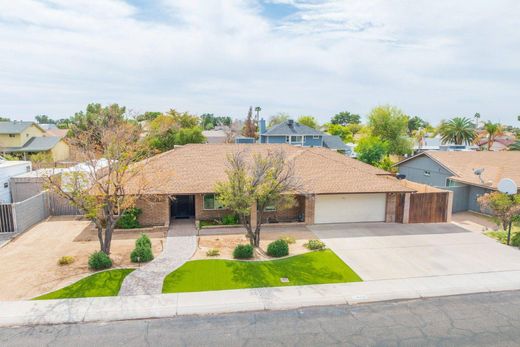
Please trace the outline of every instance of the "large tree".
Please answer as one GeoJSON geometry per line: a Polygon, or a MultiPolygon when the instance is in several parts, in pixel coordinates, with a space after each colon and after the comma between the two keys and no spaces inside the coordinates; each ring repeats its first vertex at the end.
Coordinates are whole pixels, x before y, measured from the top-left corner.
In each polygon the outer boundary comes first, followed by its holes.
{"type": "Polygon", "coordinates": [[[259,247],[260,243],[261,229],[267,207],[274,207],[278,209],[288,208],[296,202],[292,194],[299,192],[301,185],[294,172],[294,161],[288,159],[282,150],[268,152],[265,156],[238,151],[228,155],[227,181],[219,182],[216,186],[217,198],[223,206],[235,212],[246,230],[246,235],[253,247],[259,247]],[[256,227],[253,228],[251,217],[252,208],[255,208],[256,220],[256,227]]]}
{"type": "Polygon", "coordinates": [[[348,126],[345,126],[337,124],[330,124],[326,125],[326,130],[330,135],[334,135],[339,136],[342,140],[342,141],[347,143],[349,142],[353,142],[354,140],[353,135],[348,126]]]}
{"type": "Polygon", "coordinates": [[[92,103],[86,106],[86,110],[78,112],[71,118],[69,128],[68,137],[73,138],[86,131],[90,131],[92,133],[91,140],[97,142],[101,141],[102,131],[111,123],[116,122],[121,123],[125,122],[126,107],[122,107],[117,104],[112,104],[108,106],[103,106],[98,103],[92,103]]]}
{"type": "Polygon", "coordinates": [[[375,136],[366,136],[359,141],[355,149],[358,159],[366,163],[374,166],[378,166],[387,155],[389,146],[388,143],[375,136]]]}
{"type": "Polygon", "coordinates": [[[471,144],[474,140],[476,136],[475,128],[473,124],[469,118],[461,117],[456,117],[450,120],[442,122],[439,128],[439,132],[441,136],[442,143],[453,143],[458,145],[467,144],[471,144]]]}
{"type": "Polygon", "coordinates": [[[298,123],[309,127],[315,129],[319,129],[319,125],[318,122],[315,117],[311,116],[300,116],[297,121],[298,123]]]}
{"type": "Polygon", "coordinates": [[[391,106],[378,106],[371,111],[369,115],[369,124],[372,135],[378,137],[384,142],[388,143],[388,150],[389,154],[401,155],[410,154],[412,151],[413,143],[408,135],[408,117],[398,108],[391,106]]]}
{"type": "Polygon", "coordinates": [[[71,126],[75,136],[69,139],[70,143],[74,145],[78,152],[78,156],[85,164],[88,169],[80,171],[72,171],[60,174],[56,174],[51,170],[45,178],[46,184],[52,191],[68,201],[83,212],[96,226],[100,245],[100,250],[106,254],[110,254],[112,234],[118,220],[127,210],[134,207],[136,201],[146,188],[146,183],[138,178],[139,168],[135,163],[140,158],[139,154],[143,151],[142,142],[140,138],[140,129],[136,126],[121,119],[118,107],[112,105],[107,108],[96,108],[101,112],[94,117],[98,120],[90,123],[90,127],[85,129],[75,123],[71,126]],[[138,181],[135,191],[132,195],[126,193],[126,183],[132,178],[138,181]],[[103,169],[99,169],[99,164],[102,157],[106,165],[103,169]],[[61,180],[66,173],[68,180],[61,180]]]}
{"type": "Polygon", "coordinates": [[[413,132],[418,130],[422,128],[427,128],[431,126],[428,122],[417,116],[415,116],[408,119],[408,130],[409,134],[412,134],[413,132]]]}
{"type": "Polygon", "coordinates": [[[150,130],[145,139],[150,148],[155,152],[164,152],[172,149],[177,145],[184,145],[190,143],[203,143],[206,139],[202,134],[202,130],[199,126],[185,127],[182,125],[192,125],[193,123],[190,118],[185,118],[183,124],[182,118],[173,116],[169,114],[159,116],[150,122],[150,130]]]}
{"type": "Polygon", "coordinates": [[[344,111],[337,114],[331,119],[331,123],[333,124],[345,126],[349,124],[359,124],[361,123],[361,119],[359,115],[355,114],[353,114],[347,111],[344,111]]]}
{"type": "Polygon", "coordinates": [[[520,194],[509,195],[499,192],[492,192],[479,197],[477,200],[483,210],[490,210],[501,225],[504,230],[508,230],[507,244],[509,245],[510,241],[511,228],[512,222],[520,217],[520,194]]]}
{"type": "Polygon", "coordinates": [[[45,115],[37,115],[36,117],[35,115],[35,120],[36,120],[38,124],[55,124],[58,122],[55,120],[50,118],[49,116],[45,115]]]}
{"type": "Polygon", "coordinates": [[[227,126],[227,127],[231,126],[232,121],[231,117],[227,116],[214,116],[214,114],[206,113],[200,116],[202,128],[206,130],[210,130],[217,126],[227,126]]]}

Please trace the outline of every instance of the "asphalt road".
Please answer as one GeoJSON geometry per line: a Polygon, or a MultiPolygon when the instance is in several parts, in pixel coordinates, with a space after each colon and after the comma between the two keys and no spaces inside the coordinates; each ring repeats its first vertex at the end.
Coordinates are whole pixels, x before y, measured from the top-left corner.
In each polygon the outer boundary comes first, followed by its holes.
{"type": "Polygon", "coordinates": [[[353,346],[520,346],[520,291],[488,294],[479,294],[406,301],[368,304],[355,306],[334,306],[293,310],[216,315],[212,316],[191,316],[163,319],[65,325],[6,328],[0,328],[0,346],[148,346],[326,346],[330,345],[353,346]]]}

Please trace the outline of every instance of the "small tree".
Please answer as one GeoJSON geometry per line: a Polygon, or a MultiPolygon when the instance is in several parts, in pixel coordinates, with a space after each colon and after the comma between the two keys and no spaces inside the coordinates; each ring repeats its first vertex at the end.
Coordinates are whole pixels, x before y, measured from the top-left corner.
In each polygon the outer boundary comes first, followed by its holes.
{"type": "Polygon", "coordinates": [[[388,143],[382,140],[377,137],[372,136],[368,136],[361,139],[355,149],[355,150],[358,155],[358,159],[366,163],[371,165],[378,166],[378,165],[388,153],[388,143]]]}
{"type": "Polygon", "coordinates": [[[250,107],[248,113],[242,132],[243,136],[248,137],[257,138],[257,126],[253,118],[253,111],[252,107],[250,107]]]}
{"type": "Polygon", "coordinates": [[[252,163],[248,165],[244,151],[238,151],[228,156],[229,167],[227,171],[228,180],[224,182],[219,182],[216,187],[218,198],[222,205],[236,213],[246,230],[246,236],[254,247],[259,247],[264,213],[268,206],[273,206],[279,209],[291,207],[296,202],[291,194],[300,190],[300,184],[294,173],[294,161],[288,161],[284,152],[280,151],[268,152],[266,156],[255,154],[251,155],[252,163]],[[251,221],[251,209],[256,207],[256,226],[254,230],[251,221]]]}
{"type": "Polygon", "coordinates": [[[100,121],[91,122],[90,128],[85,129],[77,125],[71,126],[75,136],[68,140],[78,149],[78,155],[86,165],[87,169],[80,171],[71,170],[60,174],[50,172],[45,178],[45,185],[55,193],[68,201],[83,212],[97,227],[100,250],[108,255],[110,251],[113,231],[119,219],[128,209],[132,209],[145,188],[145,183],[137,176],[139,166],[133,164],[139,159],[139,154],[143,152],[140,137],[140,132],[138,127],[125,121],[117,112],[118,108],[110,107],[115,113],[109,111],[98,116],[100,121]],[[127,182],[135,176],[138,182],[132,194],[126,192],[127,182]],[[98,163],[102,157],[107,165],[101,169],[98,163]]]}
{"type": "Polygon", "coordinates": [[[488,193],[478,198],[477,200],[482,209],[487,209],[492,211],[495,217],[499,222],[504,230],[508,230],[507,244],[509,245],[510,241],[511,227],[514,220],[517,219],[520,214],[520,194],[509,195],[499,192],[491,192],[493,193],[488,193]]]}

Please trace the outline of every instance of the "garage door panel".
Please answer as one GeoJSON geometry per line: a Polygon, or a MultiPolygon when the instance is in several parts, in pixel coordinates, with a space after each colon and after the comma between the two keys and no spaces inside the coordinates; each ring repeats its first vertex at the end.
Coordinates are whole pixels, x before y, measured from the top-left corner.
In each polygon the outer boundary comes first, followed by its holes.
{"type": "Polygon", "coordinates": [[[355,222],[382,222],[385,220],[386,200],[386,194],[343,194],[317,195],[315,202],[315,223],[332,223],[355,222]]]}

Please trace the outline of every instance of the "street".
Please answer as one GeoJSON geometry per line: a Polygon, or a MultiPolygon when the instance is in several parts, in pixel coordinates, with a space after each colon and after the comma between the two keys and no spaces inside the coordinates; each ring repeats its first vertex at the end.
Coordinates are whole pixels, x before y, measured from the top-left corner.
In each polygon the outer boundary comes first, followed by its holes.
{"type": "Polygon", "coordinates": [[[7,328],[0,328],[0,345],[5,346],[224,346],[318,346],[331,345],[354,346],[518,346],[520,342],[520,291],[478,294],[394,302],[387,302],[350,306],[344,305],[293,310],[227,314],[210,316],[190,316],[162,319],[63,325],[7,328]]]}

